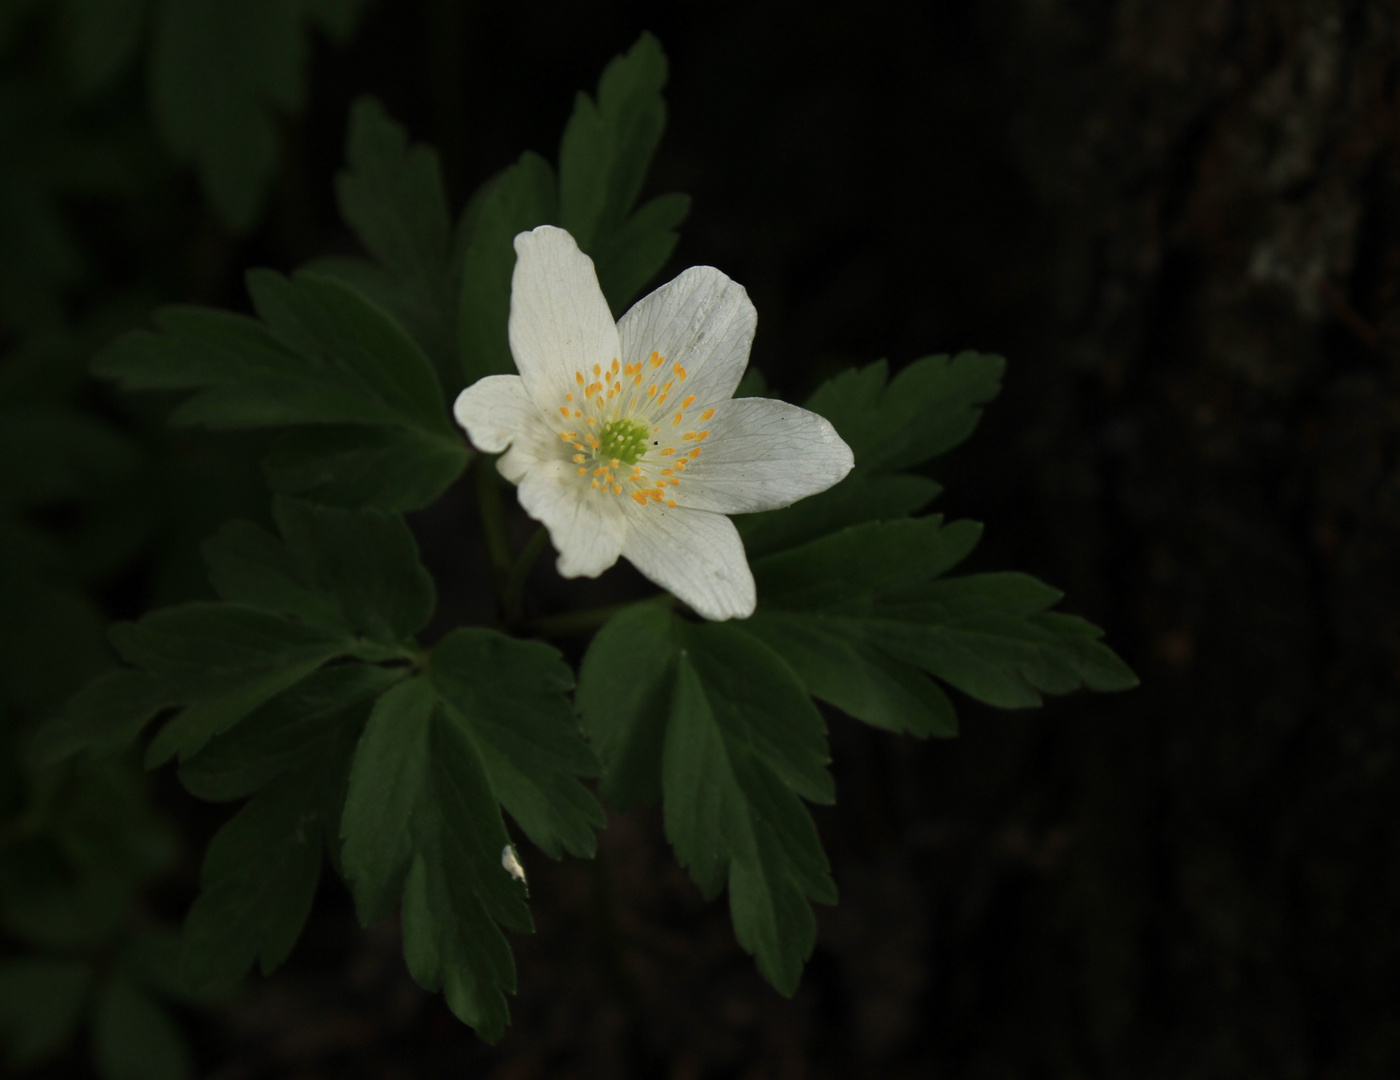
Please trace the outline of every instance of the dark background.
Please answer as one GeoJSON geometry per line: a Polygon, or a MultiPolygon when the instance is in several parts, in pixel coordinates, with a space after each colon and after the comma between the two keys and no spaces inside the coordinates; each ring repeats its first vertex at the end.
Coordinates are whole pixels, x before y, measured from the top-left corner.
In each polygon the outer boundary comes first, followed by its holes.
{"type": "MultiPolygon", "coordinates": [[[[942,513],[987,523],[973,568],[1027,569],[1067,592],[1063,608],[1093,619],[1143,679],[1140,690],[1107,698],[1082,694],[1012,715],[961,702],[962,738],[920,745],[829,715],[839,804],[814,810],[842,897],[819,913],[819,942],[797,997],[779,999],[733,942],[724,902],[706,906],[668,854],[657,812],[614,817],[595,864],[525,855],[539,934],[514,940],[521,984],[506,1040],[487,1049],[405,975],[393,926],[360,932],[342,887],[330,882],[289,966],[224,1009],[188,1014],[203,1074],[215,1077],[534,1077],[1363,1078],[1400,1075],[1396,720],[1400,671],[1400,8],[1340,0],[983,0],[954,4],[456,4],[448,0],[380,0],[348,47],[317,46],[305,117],[290,121],[269,212],[251,238],[232,238],[200,211],[194,181],[156,225],[179,256],[149,269],[99,207],[73,210],[95,242],[97,275],[146,274],[164,296],[242,308],[241,270],[351,249],[330,196],[350,100],[367,91],[443,155],[455,203],[526,148],[553,156],[576,89],[593,90],[604,63],[650,28],[671,56],[670,121],[647,192],[687,191],[696,201],[670,269],[713,263],[747,287],[761,316],[754,358],[779,396],[797,400],[841,366],[969,348],[1007,355],[1006,388],[971,441],[935,465],[942,513]]],[[[485,587],[465,560],[474,522],[464,494],[415,519],[447,603],[469,607],[485,587]]],[[[164,901],[179,913],[214,814],[182,801],[172,784],[160,797],[183,822],[190,850],[164,901]]],[[[179,588],[133,578],[108,589],[115,609],[179,588]]]]}

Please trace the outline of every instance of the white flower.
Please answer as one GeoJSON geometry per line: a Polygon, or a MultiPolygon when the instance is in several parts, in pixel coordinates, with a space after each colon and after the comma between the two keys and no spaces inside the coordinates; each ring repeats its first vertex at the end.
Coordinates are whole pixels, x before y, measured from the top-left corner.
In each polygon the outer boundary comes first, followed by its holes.
{"type": "Polygon", "coordinates": [[[496,467],[517,486],[521,507],[548,528],[562,577],[597,576],[624,556],[643,574],[710,620],[749,616],[755,609],[755,586],[737,530],[726,515],[780,508],[836,484],[853,468],[853,453],[825,418],[771,398],[732,399],[746,366],[757,317],[745,290],[713,267],[693,267],[636,303],[615,326],[591,262],[565,230],[545,225],[515,237],[517,256],[512,282],[508,340],[520,375],[487,376],[462,392],[455,404],[455,416],[479,450],[503,454],[496,467]]]}

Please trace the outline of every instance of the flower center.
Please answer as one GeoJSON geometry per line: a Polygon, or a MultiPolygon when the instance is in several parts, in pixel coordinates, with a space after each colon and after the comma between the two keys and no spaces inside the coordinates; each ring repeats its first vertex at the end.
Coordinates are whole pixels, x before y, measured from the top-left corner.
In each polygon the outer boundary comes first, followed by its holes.
{"type": "Polygon", "coordinates": [[[598,452],[600,457],[619,460],[626,465],[633,465],[645,454],[651,430],[648,425],[632,418],[622,417],[604,423],[600,431],[598,452]]]}
{"type": "MultiPolygon", "coordinates": [[[[614,358],[609,369],[595,363],[590,374],[580,371],[575,374],[576,391],[567,393],[557,410],[570,430],[559,430],[559,439],[570,445],[579,480],[600,494],[626,495],[641,505],[661,504],[676,507],[675,495],[686,467],[701,453],[700,443],[710,434],[708,430],[686,430],[682,425],[687,412],[696,401],[696,395],[685,395],[686,372],[682,365],[673,362],[667,371],[665,358],[654,350],[646,361],[622,365],[614,358]],[[684,399],[667,406],[671,394],[684,399]]],[[[701,422],[712,419],[716,409],[707,407],[698,417],[701,422]]]]}

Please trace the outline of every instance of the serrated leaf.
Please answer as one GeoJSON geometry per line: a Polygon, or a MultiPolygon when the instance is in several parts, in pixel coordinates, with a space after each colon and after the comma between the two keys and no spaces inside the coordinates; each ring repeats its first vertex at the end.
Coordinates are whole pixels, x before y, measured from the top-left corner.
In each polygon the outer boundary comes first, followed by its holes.
{"type": "Polygon", "coordinates": [[[643,777],[649,766],[660,765],[667,832],[678,858],[710,899],[728,884],[736,938],[754,956],[763,975],[784,994],[793,994],[816,933],[809,901],[835,902],[835,892],[815,829],[801,799],[830,803],[834,797],[822,721],[800,683],[777,655],[733,625],[686,623],[656,606],[643,606],[621,614],[598,636],[584,664],[579,697],[585,728],[604,761],[606,790],[618,774],[623,795],[645,796],[650,785],[643,777]],[[615,686],[629,652],[635,656],[639,684],[618,691],[615,686]]]}
{"type": "Polygon", "coordinates": [[[180,766],[180,781],[192,794],[210,801],[225,801],[249,796],[287,772],[308,766],[319,756],[324,756],[347,727],[359,728],[373,700],[406,677],[403,670],[363,664],[342,664],[323,668],[252,713],[229,732],[216,737],[180,766]]]}
{"type": "Polygon", "coordinates": [[[313,901],[322,863],[323,838],[339,809],[336,800],[353,743],[346,737],[302,770],[290,773],[259,792],[220,830],[208,848],[201,877],[201,893],[190,910],[184,928],[183,973],[192,990],[215,993],[227,991],[237,984],[256,960],[265,975],[283,962],[299,937],[313,901]]]}
{"type": "Polygon", "coordinates": [[[432,715],[439,702],[429,682],[415,678],[392,689],[376,702],[355,752],[341,825],[343,866],[363,925],[373,925],[387,917],[400,897],[415,849],[411,825],[414,810],[423,798],[430,770],[429,751],[432,715]]]}
{"type": "Polygon", "coordinates": [[[998,394],[1006,362],[999,356],[965,351],[950,357],[944,353],[914,361],[886,382],[887,364],[882,360],[863,369],[846,371],[817,389],[805,406],[830,420],[854,452],[858,468],[873,472],[906,469],[932,459],[964,441],[974,431],[984,405],[998,394]]]}
{"type": "Polygon", "coordinates": [[[161,135],[176,158],[196,167],[208,198],[225,222],[236,231],[251,227],[259,213],[265,191],[275,169],[278,143],[276,114],[299,111],[302,105],[305,55],[300,6],[283,0],[160,0],[151,48],[150,83],[153,109],[161,135]]]}
{"type": "Polygon", "coordinates": [[[690,196],[674,193],[656,197],[642,206],[619,227],[597,237],[591,253],[602,289],[613,313],[622,313],[667,262],[679,241],[678,227],[688,215],[691,203],[690,196]]]}
{"type": "Polygon", "coordinates": [[[925,508],[941,491],[941,486],[931,479],[910,475],[869,475],[862,472],[855,483],[844,481],[825,491],[780,510],[738,516],[734,521],[742,537],[748,558],[753,561],[827,535],[837,528],[871,521],[905,517],[925,508]]]}
{"type": "Polygon", "coordinates": [[[645,33],[628,53],[611,60],[600,79],[596,103],[586,93],[577,94],[575,108],[562,137],[559,158],[560,192],[560,224],[572,234],[582,250],[591,250],[596,238],[619,227],[637,196],[665,125],[666,113],[661,91],[667,76],[667,62],[655,37],[645,33]]]}
{"type": "Polygon", "coordinates": [[[39,1063],[59,1050],[73,1035],[86,1004],[93,977],[90,967],[84,962],[36,957],[0,962],[0,1045],[10,1066],[16,1069],[26,1069],[39,1063]]]}
{"type": "Polygon", "coordinates": [[[599,792],[616,810],[626,810],[637,804],[653,804],[661,798],[661,758],[666,724],[656,721],[667,713],[673,688],[677,650],[671,636],[672,617],[665,607],[654,603],[633,605],[612,618],[595,636],[581,664],[576,704],[590,741],[605,766],[599,792]]]}
{"type": "Polygon", "coordinates": [[[596,101],[583,93],[577,94],[575,108],[562,136],[559,159],[559,222],[594,260],[601,287],[614,313],[619,314],[671,255],[678,238],[674,231],[689,211],[689,198],[683,195],[663,195],[631,213],[666,123],[666,107],[661,92],[667,77],[667,61],[656,38],[645,32],[630,51],[611,60],[600,80],[596,101]]]}
{"type": "Polygon", "coordinates": [[[191,1054],[179,1029],[170,1014],[127,978],[115,974],[108,977],[98,995],[93,1022],[93,1065],[102,1080],[185,1080],[192,1072],[191,1054]]]}
{"type": "Polygon", "coordinates": [[[446,196],[436,151],[421,144],[410,145],[404,128],[392,120],[375,98],[360,98],[352,107],[347,144],[348,168],[338,176],[336,187],[341,214],[382,269],[382,280],[360,273],[360,279],[370,285],[370,296],[380,300],[416,338],[452,393],[458,376],[455,352],[457,279],[454,266],[450,263],[451,227],[446,196]]]}
{"type": "Polygon", "coordinates": [[[463,256],[458,331],[458,344],[465,385],[491,374],[515,372],[507,337],[511,279],[515,263],[514,238],[519,232],[555,222],[558,212],[558,194],[553,170],[541,156],[528,152],[498,178],[494,178],[479,205],[477,222],[463,256]]]}
{"type": "Polygon", "coordinates": [[[986,703],[1003,707],[1036,706],[1044,693],[1065,693],[1082,686],[1101,690],[1130,688],[1137,679],[1099,639],[1101,632],[1082,620],[1046,612],[1062,594],[1024,574],[980,574],[957,578],[941,578],[974,548],[981,529],[970,521],[947,524],[937,517],[859,525],[754,563],[761,607],[743,628],[783,656],[803,680],[809,692],[876,726],[922,735],[953,734],[956,720],[946,696],[927,677],[932,676],[986,703]]]}
{"type": "Polygon", "coordinates": [[[315,505],[280,497],[274,503],[274,516],[301,580],[313,583],[322,594],[332,599],[341,615],[343,625],[358,636],[387,644],[407,641],[428,622],[436,600],[433,580],[421,563],[413,534],[400,516],[385,511],[366,509],[353,511],[315,505]]]}
{"type": "Polygon", "coordinates": [[[446,636],[433,650],[431,676],[449,717],[468,730],[485,766],[496,797],[534,843],[554,859],[564,851],[591,858],[596,846],[594,830],[606,824],[602,809],[579,778],[598,775],[598,762],[581,737],[573,710],[564,694],[573,687],[572,674],[555,649],[540,643],[519,641],[487,630],[459,629],[446,636]]]}
{"type": "MultiPolygon", "coordinates": [[[[153,676],[168,702],[185,706],[182,712],[166,725],[151,744],[147,763],[160,764],[177,753],[185,758],[277,694],[291,686],[331,659],[356,652],[356,643],[349,635],[312,627],[289,617],[240,605],[201,603],[155,611],[136,623],[119,624],[111,630],[112,643],[125,660],[153,676]]],[[[101,708],[106,703],[98,698],[89,705],[101,708]]],[[[115,684],[126,695],[131,691],[115,684]]]]}
{"type": "Polygon", "coordinates": [[[248,288],[258,315],[282,342],[317,367],[330,367],[339,372],[347,385],[357,386],[364,400],[381,410],[383,421],[449,436],[454,432],[447,418],[442,389],[426,356],[394,320],[344,282],[303,272],[290,279],[263,269],[248,273],[248,288]]]}
{"type": "Polygon", "coordinates": [[[419,560],[416,541],[401,516],[376,509],[345,510],[279,497],[274,501],[274,515],[282,540],[247,522],[229,523],[203,547],[213,586],[224,600],[283,614],[334,635],[348,635],[385,646],[387,659],[429,620],[436,600],[433,582],[419,560]]]}
{"type": "Polygon", "coordinates": [[[502,805],[545,852],[557,858],[562,850],[592,854],[593,828],[603,823],[603,812],[579,778],[596,774],[596,760],[581,739],[566,694],[573,680],[555,649],[477,628],[452,632],[436,646],[423,674],[391,690],[378,701],[356,751],[341,821],[345,870],[363,922],[382,920],[401,894],[405,956],[414,978],[427,989],[442,991],[451,1010],[487,1040],[498,1038],[509,1017],[504,994],[514,991],[514,963],[500,927],[526,932],[532,929],[523,887],[502,863],[509,840],[501,814],[502,805]]]}
{"type": "Polygon", "coordinates": [[[264,472],[272,489],[332,506],[367,507],[403,512],[422,508],[436,501],[462,474],[471,456],[465,444],[450,442],[405,428],[325,425],[288,432],[277,439],[264,462],[264,472]]]}

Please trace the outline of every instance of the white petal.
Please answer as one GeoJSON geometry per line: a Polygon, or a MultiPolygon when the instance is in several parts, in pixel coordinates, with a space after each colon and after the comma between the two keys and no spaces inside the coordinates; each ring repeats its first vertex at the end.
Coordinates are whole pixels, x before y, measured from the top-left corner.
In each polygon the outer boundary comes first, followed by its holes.
{"type": "Polygon", "coordinates": [[[697,265],[638,301],[617,324],[626,362],[647,361],[654,350],[666,358],[666,364],[656,372],[658,384],[673,377],[673,365],[679,364],[686,370],[685,382],[677,382],[671,393],[673,401],[694,394],[700,407],[731,398],[746,368],[757,321],[755,309],[744,288],[713,267],[697,265]]]}
{"type": "Polygon", "coordinates": [[[487,453],[500,453],[529,428],[544,426],[544,418],[526,392],[520,376],[497,375],[483,378],[461,392],[454,405],[455,418],[477,449],[487,453]]]}
{"type": "Polygon", "coordinates": [[[553,544],[559,554],[557,570],[562,577],[596,577],[614,564],[622,551],[627,525],[620,499],[610,495],[601,495],[581,482],[572,463],[564,461],[544,461],[531,466],[520,480],[518,490],[519,502],[528,515],[546,526],[553,544]]]}
{"type": "Polygon", "coordinates": [[[598,282],[592,261],[580,251],[570,233],[552,226],[542,226],[515,237],[517,259],[512,279],[509,336],[511,350],[528,394],[540,409],[550,414],[564,403],[564,395],[575,389],[574,372],[590,373],[594,363],[607,367],[621,352],[616,326],[598,282]]]}
{"type": "Polygon", "coordinates": [[[772,399],[744,398],[717,405],[714,417],[697,425],[709,431],[700,455],[688,466],[673,497],[684,506],[726,514],[777,509],[833,486],[848,474],[854,463],[852,451],[826,419],[808,410],[772,399]]]}
{"type": "Polygon", "coordinates": [[[516,483],[529,467],[541,461],[561,459],[567,455],[569,447],[560,441],[546,418],[529,398],[519,376],[499,375],[483,378],[461,392],[454,405],[454,415],[476,448],[487,453],[497,453],[510,448],[497,462],[497,468],[506,479],[516,483]]]}
{"type": "Polygon", "coordinates": [[[642,507],[628,501],[627,515],[630,523],[622,553],[641,573],[680,599],[707,620],[745,618],[753,613],[756,603],[755,585],[738,532],[731,521],[722,515],[683,508],[670,508],[655,504],[642,507]]]}

